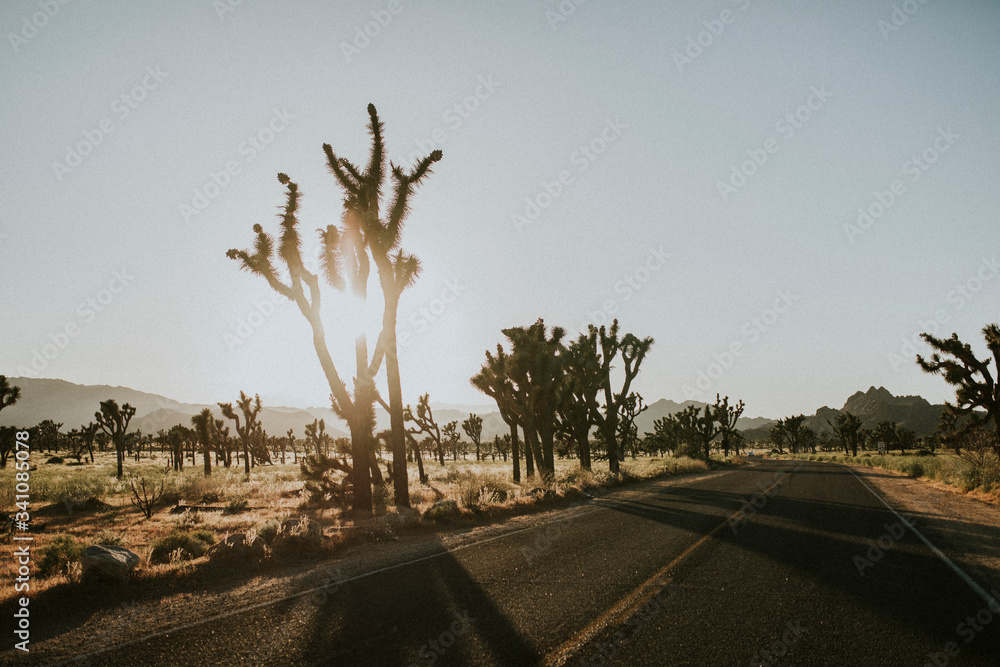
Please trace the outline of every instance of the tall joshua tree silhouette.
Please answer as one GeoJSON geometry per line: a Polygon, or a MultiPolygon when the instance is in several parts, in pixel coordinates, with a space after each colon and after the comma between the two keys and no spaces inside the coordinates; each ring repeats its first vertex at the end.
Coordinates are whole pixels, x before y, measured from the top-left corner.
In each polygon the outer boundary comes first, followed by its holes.
{"type": "Polygon", "coordinates": [[[336,369],[327,347],[320,311],[321,297],[319,276],[306,268],[302,260],[296,214],[300,195],[297,186],[286,174],[279,174],[279,181],[288,188],[277,255],[288,269],[289,281],[284,283],[274,267],[274,240],[258,225],[253,226],[256,237],[254,252],[231,249],[226,255],[241,262],[242,268],[264,277],[275,291],[295,302],[312,327],[314,346],[330,387],[332,407],[351,429],[353,457],[353,506],[357,511],[372,511],[370,465],[373,444],[374,404],[378,398],[373,379],[385,359],[390,400],[395,501],[398,505],[409,506],[402,401],[396,345],[396,316],[400,294],[414,281],[420,269],[417,259],[399,249],[401,227],[409,211],[409,199],[418,183],[430,173],[430,165],[442,157],[439,150],[419,162],[410,173],[390,163],[396,190],[385,221],[380,216],[381,189],[386,177],[382,125],[373,104],[368,106],[372,147],[368,165],[363,172],[346,159],[337,157],[328,144],[323,145],[329,167],[345,190],[343,228],[330,225],[320,231],[322,273],[328,284],[339,291],[350,289],[364,301],[372,261],[376,266],[385,304],[382,330],[370,361],[366,336],[362,333],[355,341],[356,370],[353,399],[336,369]]]}
{"type": "Polygon", "coordinates": [[[410,210],[410,199],[419,183],[431,173],[431,165],[441,159],[442,153],[437,149],[421,160],[409,172],[389,162],[393,183],[393,197],[384,216],[381,210],[382,190],[386,177],[386,158],[382,135],[384,128],[373,104],[368,104],[369,132],[372,142],[368,164],[363,172],[346,159],[336,155],[329,144],[323,144],[328,166],[344,190],[345,225],[353,237],[359,238],[369,252],[375,265],[384,299],[383,322],[368,374],[374,378],[384,358],[386,367],[391,433],[390,438],[395,504],[409,507],[408,484],[406,470],[406,444],[404,410],[397,350],[396,332],[398,305],[403,291],[413,283],[420,270],[419,259],[400,250],[401,230],[410,210]]]}

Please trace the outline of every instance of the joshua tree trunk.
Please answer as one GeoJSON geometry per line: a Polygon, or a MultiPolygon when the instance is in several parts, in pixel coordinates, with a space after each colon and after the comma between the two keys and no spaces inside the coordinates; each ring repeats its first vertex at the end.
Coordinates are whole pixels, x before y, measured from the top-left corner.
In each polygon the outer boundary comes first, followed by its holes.
{"type": "Polygon", "coordinates": [[[510,423],[511,446],[513,473],[513,481],[518,484],[521,480],[520,469],[520,456],[518,434],[518,430],[516,424],[510,423]]]}

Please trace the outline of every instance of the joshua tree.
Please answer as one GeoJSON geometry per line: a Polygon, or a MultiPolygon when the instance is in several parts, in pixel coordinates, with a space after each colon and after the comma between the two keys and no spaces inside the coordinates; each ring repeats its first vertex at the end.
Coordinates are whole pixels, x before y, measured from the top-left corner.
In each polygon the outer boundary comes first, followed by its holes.
{"type": "Polygon", "coordinates": [[[458,445],[461,435],[458,431],[458,421],[450,421],[442,429],[443,442],[446,447],[451,447],[453,454],[453,460],[457,462],[458,452],[458,445]]]}
{"type": "MultiPolygon", "coordinates": [[[[478,373],[471,378],[472,385],[496,401],[501,417],[510,429],[511,450],[514,482],[520,483],[520,475],[518,427],[523,427],[525,422],[520,418],[519,406],[515,400],[513,384],[507,372],[509,356],[498,343],[495,357],[488,349],[486,353],[486,362],[478,373]]],[[[528,477],[534,473],[529,457],[528,477]]]]}
{"type": "Polygon", "coordinates": [[[467,419],[463,421],[461,425],[463,429],[476,446],[476,460],[479,461],[481,459],[480,446],[482,435],[482,429],[483,421],[481,417],[473,413],[467,419]]]}
{"type": "MultiPolygon", "coordinates": [[[[287,190],[277,256],[288,270],[288,282],[283,282],[275,266],[274,239],[258,224],[254,225],[255,240],[254,251],[230,249],[227,256],[240,262],[243,269],[263,277],[276,292],[295,302],[312,329],[314,347],[331,389],[331,401],[334,412],[349,424],[353,444],[355,478],[353,482],[354,509],[365,513],[372,510],[369,462],[374,419],[375,386],[369,373],[367,343],[363,334],[355,340],[356,373],[353,399],[335,366],[327,346],[321,311],[320,275],[307,269],[302,258],[297,213],[300,196],[297,184],[283,173],[277,177],[287,190]]],[[[349,282],[355,293],[366,296],[369,265],[362,241],[348,225],[343,232],[333,225],[328,225],[325,230],[320,230],[322,273],[327,283],[336,290],[347,291],[349,282]]]]}
{"type": "Polygon", "coordinates": [[[94,454],[93,447],[95,440],[100,428],[95,422],[90,422],[86,425],[82,425],[79,429],[79,433],[81,441],[81,454],[85,446],[90,458],[90,463],[94,464],[94,454]]]}
{"type": "Polygon", "coordinates": [[[16,386],[11,386],[6,376],[0,374],[0,411],[14,404],[20,399],[20,387],[16,386]]]}
{"type": "Polygon", "coordinates": [[[864,442],[866,434],[862,428],[862,423],[860,418],[853,414],[845,411],[837,416],[832,426],[834,434],[844,448],[845,454],[849,453],[853,456],[857,456],[858,446],[864,442]]]}
{"type": "Polygon", "coordinates": [[[917,439],[916,433],[912,430],[901,425],[897,425],[895,436],[896,441],[900,448],[902,454],[906,454],[906,449],[914,449],[917,439]]]}
{"type": "Polygon", "coordinates": [[[325,421],[322,419],[318,419],[305,426],[305,437],[308,445],[310,445],[314,448],[317,455],[327,455],[329,450],[329,446],[332,441],[331,436],[325,432],[325,421]]]}
{"type": "Polygon", "coordinates": [[[694,428],[701,450],[704,460],[708,461],[710,457],[711,441],[721,432],[715,421],[715,416],[711,406],[705,405],[703,413],[694,422],[694,428]]]}
{"type": "Polygon", "coordinates": [[[720,398],[718,393],[713,410],[714,419],[719,425],[719,432],[722,437],[722,445],[724,453],[728,457],[731,444],[735,447],[735,453],[739,455],[739,439],[734,437],[737,433],[736,428],[736,423],[744,411],[745,405],[742,400],[733,406],[729,406],[729,397],[720,398]]]}
{"type": "Polygon", "coordinates": [[[641,395],[632,391],[622,405],[620,419],[618,427],[619,440],[623,452],[631,451],[634,460],[637,456],[639,444],[638,430],[634,423],[635,418],[642,412],[648,409],[649,405],[643,405],[641,395]]]}
{"type": "Polygon", "coordinates": [[[562,434],[576,443],[581,469],[591,470],[590,433],[594,424],[593,415],[597,413],[599,405],[597,396],[602,384],[602,373],[597,348],[598,330],[591,324],[587,333],[580,334],[579,338],[568,346],[563,353],[563,368],[565,375],[559,405],[560,423],[562,434]]]}
{"type": "Polygon", "coordinates": [[[532,450],[542,477],[554,474],[554,438],[557,425],[556,418],[563,379],[561,352],[565,330],[560,327],[553,327],[549,338],[543,320],[539,319],[530,326],[504,329],[503,333],[513,345],[508,364],[508,375],[514,385],[514,395],[524,422],[525,439],[532,450]]]}
{"type": "Polygon", "coordinates": [[[623,456],[616,437],[622,408],[629,395],[631,384],[637,375],[641,364],[654,342],[652,338],[640,339],[631,333],[619,338],[619,326],[616,318],[608,330],[602,325],[598,331],[597,341],[600,349],[601,387],[604,393],[604,409],[595,409],[592,416],[604,439],[608,449],[609,470],[613,473],[618,473],[620,469],[619,462],[623,456]],[[611,383],[611,373],[613,362],[620,353],[623,364],[625,376],[621,391],[615,392],[611,383]]]}
{"type": "Polygon", "coordinates": [[[997,453],[1000,457],[1000,325],[993,322],[982,329],[987,348],[993,357],[981,360],[976,357],[969,344],[962,343],[956,333],[946,339],[939,339],[926,333],[920,335],[935,351],[929,360],[917,355],[917,363],[925,372],[943,375],[946,382],[956,387],[956,398],[954,403],[946,403],[946,410],[957,417],[967,416],[962,429],[972,429],[991,422],[997,437],[997,453]],[[990,365],[993,361],[992,372],[990,365]]]}
{"type": "Polygon", "coordinates": [[[782,443],[787,444],[790,452],[794,454],[798,453],[800,449],[807,445],[815,436],[812,430],[804,427],[805,415],[801,415],[779,419],[771,431],[771,441],[777,445],[780,453],[782,449],[782,443]]]}
{"type": "Polygon", "coordinates": [[[423,394],[418,401],[416,415],[408,404],[404,410],[405,421],[415,423],[415,428],[411,428],[407,431],[414,436],[424,433],[432,439],[436,446],[440,465],[445,466],[445,461],[441,430],[435,420],[429,402],[429,394],[423,394]]]}
{"type": "Polygon", "coordinates": [[[214,421],[211,412],[209,408],[204,408],[199,414],[192,416],[191,421],[197,436],[197,440],[201,444],[204,460],[204,474],[206,477],[211,475],[211,452],[213,448],[213,437],[214,421]]]}
{"type": "Polygon", "coordinates": [[[255,395],[253,401],[241,390],[239,400],[237,404],[243,416],[244,421],[241,425],[240,416],[236,414],[231,403],[218,403],[224,417],[235,422],[236,430],[242,444],[244,459],[245,474],[249,477],[251,466],[251,440],[257,436],[258,423],[257,419],[262,407],[259,395],[255,395]]]}
{"type": "Polygon", "coordinates": [[[136,413],[136,409],[126,402],[120,408],[114,398],[100,402],[100,410],[94,414],[97,425],[110,437],[116,451],[117,469],[117,476],[120,480],[123,475],[123,462],[129,422],[136,413]]]}
{"type": "Polygon", "coordinates": [[[874,442],[883,442],[887,450],[893,449],[898,443],[897,437],[896,422],[886,420],[878,423],[872,430],[870,436],[874,442]]]}
{"type": "Polygon", "coordinates": [[[431,173],[431,165],[441,159],[442,153],[438,149],[419,161],[410,172],[390,162],[394,194],[384,216],[381,210],[382,189],[386,176],[386,159],[382,136],[383,128],[374,105],[368,104],[369,132],[373,141],[367,167],[363,172],[347,160],[334,154],[329,144],[323,145],[328,165],[345,192],[345,224],[348,231],[370,252],[377,271],[384,299],[382,328],[369,372],[372,377],[376,374],[383,356],[386,364],[391,431],[395,504],[409,507],[408,481],[406,473],[405,424],[397,350],[396,331],[398,305],[402,292],[413,283],[419,271],[418,259],[399,249],[402,227],[410,209],[410,198],[421,181],[431,173]]]}

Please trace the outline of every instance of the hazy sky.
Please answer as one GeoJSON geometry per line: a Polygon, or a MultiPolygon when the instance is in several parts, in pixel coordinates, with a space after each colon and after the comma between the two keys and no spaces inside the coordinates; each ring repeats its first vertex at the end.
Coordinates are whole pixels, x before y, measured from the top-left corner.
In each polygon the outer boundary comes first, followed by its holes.
{"type": "MultiPolygon", "coordinates": [[[[277,301],[263,280],[240,271],[224,251],[251,245],[254,222],[274,231],[284,191],[275,174],[287,171],[303,191],[301,226],[315,249],[315,229],[339,220],[342,194],[325,167],[322,143],[358,163],[367,159],[366,104],[374,102],[386,126],[389,157],[399,164],[439,147],[445,156],[414,198],[402,245],[422,259],[423,273],[399,306],[404,401],[428,391],[439,402],[488,403],[467,382],[506,328],[543,319],[575,331],[588,322],[618,316],[624,329],[657,340],[635,388],[648,399],[713,399],[716,391],[747,401],[747,416],[812,412],[873,384],[939,401],[954,396],[941,379],[920,373],[907,342],[931,327],[961,336],[985,354],[980,328],[1000,318],[997,224],[1000,141],[1000,3],[990,1],[686,2],[434,2],[277,3],[260,1],[60,2],[8,1],[1,4],[4,151],[0,152],[1,373],[132,387],[195,403],[231,400],[244,389],[272,404],[326,405],[328,393],[305,321],[292,303],[277,301]]],[[[351,303],[327,290],[325,319],[331,349],[345,377],[353,364],[352,338],[362,318],[344,315],[351,303]]]]}

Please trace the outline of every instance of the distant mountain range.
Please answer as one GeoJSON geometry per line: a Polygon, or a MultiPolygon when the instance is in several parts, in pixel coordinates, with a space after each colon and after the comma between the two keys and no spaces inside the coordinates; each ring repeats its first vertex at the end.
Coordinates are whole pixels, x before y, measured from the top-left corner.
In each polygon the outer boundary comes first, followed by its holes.
{"type": "MultiPolygon", "coordinates": [[[[882,421],[892,421],[912,430],[919,436],[929,435],[936,429],[944,404],[932,404],[920,396],[895,396],[883,387],[872,387],[864,392],[859,391],[849,397],[842,408],[820,407],[816,413],[805,420],[804,425],[812,429],[817,433],[832,432],[832,426],[837,416],[845,412],[853,414],[861,419],[863,428],[870,429],[882,421]]],[[[743,433],[751,441],[766,441],[772,425],[765,426],[748,430],[743,433]]]]}
{"type": "MultiPolygon", "coordinates": [[[[113,398],[120,404],[129,403],[137,409],[129,428],[151,434],[177,424],[191,426],[191,417],[208,407],[218,419],[222,416],[217,404],[190,404],[130,388],[101,385],[80,385],[57,379],[20,378],[9,378],[10,384],[21,387],[21,400],[0,412],[0,425],[32,426],[46,419],[63,424],[62,430],[67,431],[92,421],[101,401],[113,398]]],[[[860,417],[865,427],[870,428],[881,420],[895,421],[921,435],[931,434],[937,424],[943,405],[933,405],[919,396],[894,396],[883,387],[871,387],[865,392],[858,392],[849,397],[841,409],[822,407],[805,422],[818,433],[831,430],[829,424],[842,412],[850,412],[860,417]]],[[[325,419],[328,433],[335,437],[347,436],[349,427],[327,408],[304,408],[265,406],[261,413],[261,422],[268,433],[281,436],[291,428],[298,437],[303,437],[305,425],[317,419],[325,419]]],[[[474,411],[483,418],[483,440],[510,432],[496,410],[489,410],[489,406],[438,404],[431,403],[435,419],[441,427],[450,421],[462,422],[474,411]]],[[[692,404],[702,409],[706,403],[692,401],[676,402],[660,398],[636,418],[639,433],[652,432],[654,420],[680,411],[692,404]]],[[[740,419],[737,426],[749,440],[765,440],[776,420],[760,417],[740,419]]],[[[390,427],[388,414],[378,407],[376,417],[379,429],[390,427]]]]}

